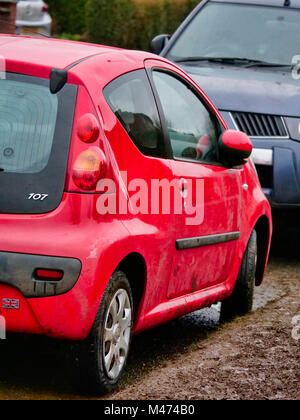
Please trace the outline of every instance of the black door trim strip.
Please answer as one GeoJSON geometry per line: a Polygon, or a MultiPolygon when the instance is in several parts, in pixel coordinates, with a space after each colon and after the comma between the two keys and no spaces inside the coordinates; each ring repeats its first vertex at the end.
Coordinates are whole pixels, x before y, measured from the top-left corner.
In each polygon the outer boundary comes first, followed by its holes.
{"type": "Polygon", "coordinates": [[[176,240],[176,249],[179,250],[183,250],[201,247],[205,246],[209,246],[213,245],[232,241],[237,240],[241,237],[241,233],[239,232],[230,232],[232,233],[227,233],[223,234],[206,236],[190,238],[186,239],[180,239],[176,240]]]}

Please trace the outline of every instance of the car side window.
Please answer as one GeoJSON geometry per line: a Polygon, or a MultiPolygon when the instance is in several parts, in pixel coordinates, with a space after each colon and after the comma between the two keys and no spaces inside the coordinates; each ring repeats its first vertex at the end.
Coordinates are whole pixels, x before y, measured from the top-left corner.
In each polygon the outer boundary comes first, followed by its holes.
{"type": "Polygon", "coordinates": [[[171,142],[174,158],[204,162],[218,162],[218,147],[219,129],[213,116],[207,109],[199,98],[188,85],[184,83],[176,77],[161,71],[153,71],[153,77],[154,83],[163,108],[171,142]]]}
{"type": "Polygon", "coordinates": [[[138,149],[145,155],[156,157],[165,157],[164,138],[161,124],[153,93],[147,76],[145,70],[138,70],[122,76],[112,82],[104,90],[104,96],[112,110],[115,114],[138,149]]]}

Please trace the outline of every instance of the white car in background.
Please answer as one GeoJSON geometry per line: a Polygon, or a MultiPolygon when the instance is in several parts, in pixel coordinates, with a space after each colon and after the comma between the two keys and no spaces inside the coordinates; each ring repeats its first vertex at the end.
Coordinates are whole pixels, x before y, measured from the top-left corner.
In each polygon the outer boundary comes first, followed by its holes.
{"type": "Polygon", "coordinates": [[[48,6],[41,0],[19,0],[17,4],[17,9],[16,28],[17,34],[26,35],[42,35],[51,36],[52,19],[48,11],[48,6]]]}

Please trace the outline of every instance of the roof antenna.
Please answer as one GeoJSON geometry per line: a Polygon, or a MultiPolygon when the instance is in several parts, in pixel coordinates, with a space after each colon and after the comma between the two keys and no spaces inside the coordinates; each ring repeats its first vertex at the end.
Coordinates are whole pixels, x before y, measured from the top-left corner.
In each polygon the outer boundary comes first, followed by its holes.
{"type": "Polygon", "coordinates": [[[284,5],[286,7],[292,6],[291,5],[291,0],[285,0],[284,5]]]}

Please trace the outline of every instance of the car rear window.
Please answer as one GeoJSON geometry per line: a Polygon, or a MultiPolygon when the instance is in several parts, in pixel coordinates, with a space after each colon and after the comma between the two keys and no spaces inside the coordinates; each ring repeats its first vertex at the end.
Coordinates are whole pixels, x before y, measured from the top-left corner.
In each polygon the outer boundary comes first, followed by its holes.
{"type": "Polygon", "coordinates": [[[39,173],[47,166],[52,148],[58,108],[58,98],[50,93],[49,88],[28,83],[5,80],[0,80],[0,143],[1,147],[0,152],[0,170],[7,172],[18,173],[39,173]]]}
{"type": "Polygon", "coordinates": [[[5,79],[0,79],[0,213],[44,213],[54,210],[59,204],[62,198],[66,170],[76,94],[76,86],[66,85],[59,94],[52,95],[49,88],[49,81],[28,76],[7,73],[5,79]]]}

